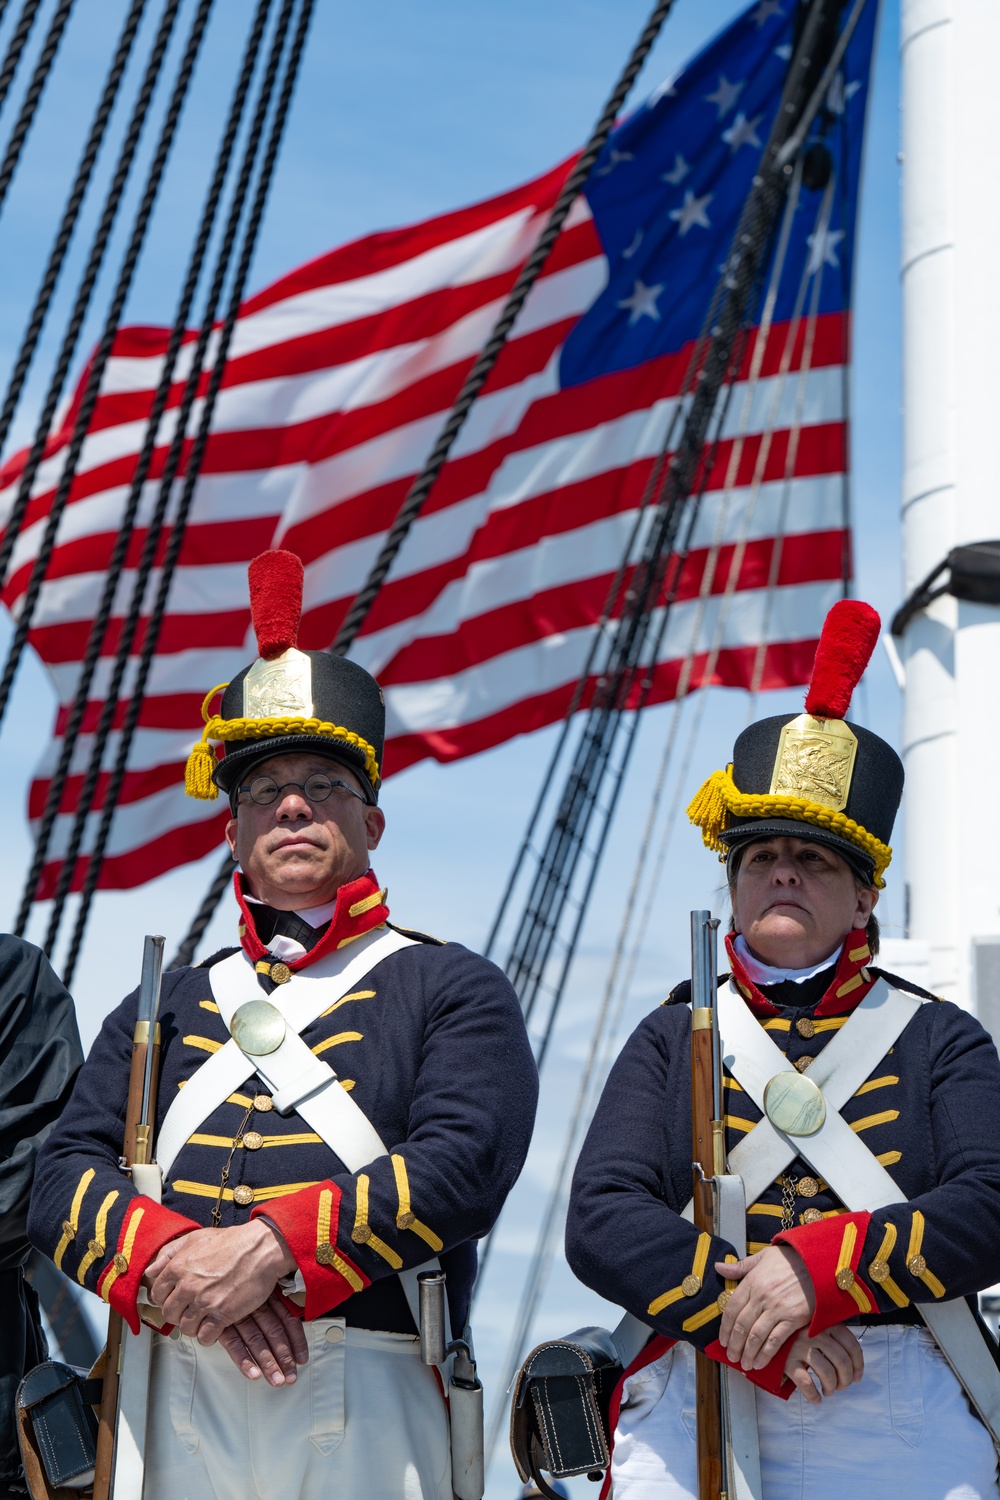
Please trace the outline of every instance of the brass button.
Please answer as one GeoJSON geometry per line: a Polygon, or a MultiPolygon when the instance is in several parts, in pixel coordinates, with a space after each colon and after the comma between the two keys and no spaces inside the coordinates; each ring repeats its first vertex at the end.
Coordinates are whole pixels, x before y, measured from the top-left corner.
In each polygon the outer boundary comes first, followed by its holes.
{"type": "Polygon", "coordinates": [[[127,1257],[123,1254],[119,1252],[114,1257],[113,1265],[119,1274],[125,1274],[129,1268],[129,1262],[127,1257]]]}
{"type": "Polygon", "coordinates": [[[248,1131],[242,1136],[241,1141],[244,1148],[251,1151],[259,1150],[262,1147],[264,1138],[259,1132],[253,1131],[248,1131]]]}
{"type": "Polygon", "coordinates": [[[797,1185],[797,1192],[799,1196],[807,1198],[815,1197],[820,1192],[819,1183],[814,1177],[806,1176],[799,1179],[797,1185]]]}
{"type": "Polygon", "coordinates": [[[855,1284],[855,1276],[853,1271],[850,1267],[845,1267],[837,1272],[835,1278],[838,1288],[843,1291],[849,1291],[855,1284]]]}
{"type": "Polygon", "coordinates": [[[316,1255],[316,1259],[319,1264],[327,1266],[333,1264],[334,1258],[336,1253],[333,1245],[327,1241],[317,1246],[316,1255]]]}
{"type": "Polygon", "coordinates": [[[273,1101],[271,1097],[264,1094],[259,1093],[254,1096],[253,1103],[254,1109],[259,1112],[270,1112],[273,1108],[273,1101]]]}
{"type": "Polygon", "coordinates": [[[64,1220],[61,1227],[63,1234],[69,1239],[73,1239],[76,1234],[76,1227],[68,1220],[64,1220]]]}
{"type": "Polygon", "coordinates": [[[254,1201],[254,1191],[249,1185],[239,1185],[234,1189],[233,1196],[235,1203],[241,1206],[247,1206],[254,1201]]]}
{"type": "Polygon", "coordinates": [[[685,1277],[681,1284],[681,1289],[685,1297],[693,1297],[702,1289],[702,1278],[693,1274],[685,1277]]]}
{"type": "Polygon", "coordinates": [[[800,1221],[804,1224],[808,1224],[817,1222],[823,1218],[822,1212],[815,1208],[809,1208],[802,1213],[800,1221]]]}
{"type": "Polygon", "coordinates": [[[415,1215],[411,1212],[397,1214],[396,1223],[397,1228],[402,1230],[410,1228],[415,1221],[415,1215]]]}
{"type": "Polygon", "coordinates": [[[103,1255],[105,1250],[105,1246],[103,1242],[95,1238],[90,1240],[88,1244],[88,1251],[95,1257],[99,1257],[103,1255]]]}
{"type": "Polygon", "coordinates": [[[921,1277],[926,1270],[927,1264],[925,1258],[920,1254],[916,1254],[908,1259],[907,1264],[907,1268],[911,1275],[917,1278],[921,1277]]]}
{"type": "Polygon", "coordinates": [[[288,983],[292,976],[292,970],[284,963],[279,961],[270,965],[270,979],[277,985],[288,983]]]}
{"type": "Polygon", "coordinates": [[[796,1021],[796,1029],[799,1035],[806,1039],[810,1039],[814,1037],[816,1033],[816,1025],[811,1017],[803,1016],[796,1021]]]}
{"type": "Polygon", "coordinates": [[[804,1073],[809,1067],[814,1059],[808,1055],[795,1060],[794,1066],[800,1073],[804,1073]]]}
{"type": "Polygon", "coordinates": [[[724,1311],[726,1306],[732,1295],[732,1291],[725,1289],[718,1295],[717,1304],[720,1312],[724,1311]]]}
{"type": "Polygon", "coordinates": [[[879,1259],[875,1259],[869,1263],[869,1278],[877,1284],[881,1284],[889,1278],[890,1272],[890,1268],[887,1262],[879,1259]]]}
{"type": "Polygon", "coordinates": [[[369,1225],[365,1224],[359,1224],[354,1227],[351,1233],[351,1238],[354,1243],[359,1244],[364,1244],[368,1243],[372,1236],[372,1231],[369,1225]]]}
{"type": "Polygon", "coordinates": [[[332,1324],[326,1329],[325,1338],[329,1344],[338,1344],[344,1341],[346,1335],[344,1328],[337,1324],[332,1324]]]}

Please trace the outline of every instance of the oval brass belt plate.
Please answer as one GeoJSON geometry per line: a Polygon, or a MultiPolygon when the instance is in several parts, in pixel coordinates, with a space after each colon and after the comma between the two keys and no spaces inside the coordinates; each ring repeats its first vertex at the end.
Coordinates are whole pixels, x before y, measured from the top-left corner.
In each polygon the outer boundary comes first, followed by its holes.
{"type": "Polygon", "coordinates": [[[280,1011],[267,1000],[254,1000],[240,1005],[232,1016],[229,1031],[243,1052],[253,1056],[264,1056],[276,1051],[285,1038],[286,1022],[280,1011]]]}
{"type": "Polygon", "coordinates": [[[827,1113],[826,1101],[818,1085],[806,1075],[793,1071],[777,1073],[767,1084],[764,1093],[764,1109],[768,1118],[775,1127],[791,1136],[812,1136],[824,1125],[827,1113]]]}

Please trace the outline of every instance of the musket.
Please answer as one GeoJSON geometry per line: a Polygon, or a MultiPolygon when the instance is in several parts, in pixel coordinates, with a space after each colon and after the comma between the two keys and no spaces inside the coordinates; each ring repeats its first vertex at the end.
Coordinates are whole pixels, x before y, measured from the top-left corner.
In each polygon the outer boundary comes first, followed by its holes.
{"type": "MultiPolygon", "coordinates": [[[[160,1031],[157,1019],[160,1000],[164,937],[146,935],[144,943],[138,1014],[134,1032],[121,1166],[128,1172],[133,1166],[148,1164],[152,1159],[152,1137],[155,1120],[159,1074],[160,1031]]],[[[102,1397],[97,1440],[93,1500],[109,1500],[114,1470],[114,1444],[119,1397],[123,1328],[122,1316],[112,1309],[109,1314],[102,1397]]]]}
{"type": "MultiPolygon", "coordinates": [[[[716,933],[719,923],[708,910],[690,912],[692,955],[692,1033],[693,1218],[696,1229],[718,1234],[718,1202],[714,1181],[726,1171],[721,1046],[717,1012],[716,933]]],[[[696,1352],[696,1389],[698,1488],[699,1500],[726,1500],[731,1493],[729,1450],[726,1428],[726,1404],[720,1365],[700,1352],[696,1352]]]]}

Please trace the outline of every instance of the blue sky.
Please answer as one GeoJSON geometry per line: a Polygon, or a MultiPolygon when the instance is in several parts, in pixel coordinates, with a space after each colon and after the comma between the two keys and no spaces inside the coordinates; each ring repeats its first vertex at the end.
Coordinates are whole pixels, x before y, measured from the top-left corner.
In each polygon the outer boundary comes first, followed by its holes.
{"type": "MultiPolygon", "coordinates": [[[[646,0],[428,0],[352,6],[321,0],[251,279],[254,288],[348,238],[459,206],[528,179],[567,155],[585,139],[648,12],[646,0]]],[[[388,831],[376,866],[399,921],[475,946],[481,946],[550,750],[551,730],[455,766],[417,766],[386,784],[388,831]]],[[[890,4],[882,17],[862,199],[856,299],[853,435],[857,592],[887,615],[899,604],[900,318],[898,283],[898,16],[890,4]]],[[[543,1090],[543,1110],[532,1158],[504,1223],[479,1314],[479,1343],[490,1392],[536,1218],[561,1143],[564,1106],[586,1048],[672,708],[649,713],[609,846],[543,1090]]],[[[0,223],[0,361],[11,359],[125,0],[79,0],[41,113],[0,223]]],[[[249,8],[248,0],[216,0],[215,15],[151,235],[126,311],[130,322],[168,322],[188,241],[249,8]]],[[[77,984],[82,1029],[89,1040],[103,1015],[137,979],[143,931],[162,930],[176,943],[216,864],[215,856],[135,892],[99,897],[77,984]]],[[[692,905],[720,906],[719,867],[680,817],[671,843],[654,922],[626,1008],[625,1028],[657,1002],[686,970],[687,912],[692,905]]],[[[0,740],[7,808],[2,886],[9,921],[16,906],[29,848],[24,812],[27,777],[50,732],[54,698],[36,661],[26,658],[0,740]]],[[[678,0],[632,97],[637,99],[671,74],[742,7],[727,0],[678,0]]],[[[706,774],[724,761],[748,711],[744,694],[711,692],[684,778],[668,778],[668,803],[681,807],[706,774]]],[[[856,699],[855,716],[898,745],[900,701],[888,664],[879,653],[856,699]]],[[[603,1315],[558,1264],[537,1323],[538,1337],[553,1335],[603,1315]]],[[[17,423],[18,441],[27,438],[74,277],[69,272],[17,423]]],[[[896,864],[882,908],[889,934],[902,935],[901,874],[896,864]]],[[[232,908],[220,910],[205,951],[231,940],[232,908]]],[[[798,693],[771,695],[764,712],[798,707],[798,693]]],[[[511,1470],[498,1471],[490,1496],[515,1493],[511,1470]]],[[[88,349],[98,326],[92,318],[80,346],[88,349]]],[[[688,742],[689,704],[678,738],[688,742]]]]}

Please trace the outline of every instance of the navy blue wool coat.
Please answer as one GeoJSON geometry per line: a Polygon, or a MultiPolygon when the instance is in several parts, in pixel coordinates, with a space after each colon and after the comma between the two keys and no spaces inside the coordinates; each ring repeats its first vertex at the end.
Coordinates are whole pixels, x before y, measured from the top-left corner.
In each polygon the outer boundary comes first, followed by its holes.
{"type": "MultiPolygon", "coordinates": [[[[279,1116],[260,1080],[250,1080],[196,1128],[170,1169],[161,1207],[138,1195],[119,1167],[137,992],[109,1015],[80,1074],[69,1104],[39,1159],[29,1223],[31,1239],[70,1276],[103,1296],[135,1325],[138,1281],[162,1245],[193,1225],[208,1226],[218,1203],[222,1226],[237,1225],[263,1212],[281,1228],[305,1278],[307,1319],[335,1310],[352,1326],[413,1333],[414,1327],[396,1272],[441,1254],[456,1329],[465,1325],[476,1267],[476,1241],[490,1230],[522,1166],[531,1136],[537,1093],[536,1072],[516,995],[496,966],[458,945],[424,939],[384,959],[361,984],[302,1033],[309,1046],[330,1063],[392,1153],[353,1175],[298,1115],[279,1116]]],[[[161,1001],[162,1061],[157,1123],[181,1087],[229,1036],[212,996],[209,967],[166,973],[161,1001]]]]}
{"type": "MultiPolygon", "coordinates": [[[[915,1304],[968,1295],[1000,1281],[1000,1135],[995,1124],[1000,1095],[1000,1060],[991,1038],[975,1018],[950,1002],[925,1003],[841,1113],[898,1184],[901,1202],[873,1213],[849,1213],[835,1192],[801,1159],[787,1168],[793,1187],[792,1228],[782,1229],[783,1189],[777,1180],[746,1211],[749,1254],[773,1242],[792,1244],[803,1256],[817,1295],[813,1334],[838,1322],[920,1322],[915,1304]]],[[[567,1260],[583,1282],[672,1340],[685,1339],[715,1358],[725,1360],[717,1336],[725,1283],[713,1267],[734,1249],[718,1237],[703,1236],[678,1215],[692,1195],[689,986],[684,985],[640,1024],[621,1053],[610,1075],[576,1168],[567,1224],[567,1260]]],[[[843,960],[825,994],[810,1006],[779,1011],[747,982],[743,987],[770,1036],[792,1064],[820,1054],[879,971],[863,970],[864,984],[848,978],[843,960]],[[830,1005],[836,989],[858,984],[846,1005],[830,1005]]],[[[727,1148],[733,1148],[762,1115],[728,1072],[724,1092],[727,1148]]],[[[784,1349],[766,1369],[750,1376],[765,1388],[783,1393],[784,1349]]]]}

